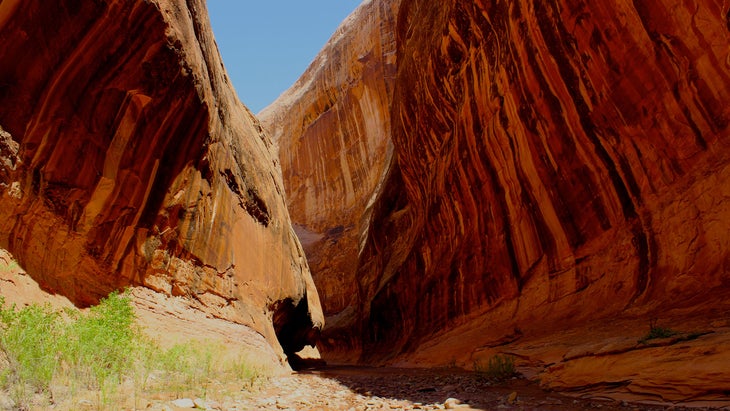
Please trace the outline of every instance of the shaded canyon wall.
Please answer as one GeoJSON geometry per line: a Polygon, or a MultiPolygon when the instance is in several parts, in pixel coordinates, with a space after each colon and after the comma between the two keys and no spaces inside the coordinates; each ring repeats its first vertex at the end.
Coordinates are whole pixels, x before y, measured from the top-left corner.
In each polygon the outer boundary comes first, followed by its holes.
{"type": "Polygon", "coordinates": [[[540,329],[558,331],[569,325],[626,312],[648,313],[715,300],[721,303],[730,285],[730,218],[730,133],[730,79],[728,10],[713,0],[679,4],[667,1],[596,3],[561,1],[534,2],[466,1],[435,2],[403,0],[398,17],[398,68],[392,112],[395,161],[373,220],[357,276],[362,304],[363,359],[374,360],[414,354],[437,333],[466,324],[484,332],[460,347],[443,346],[444,352],[464,359],[463,348],[468,351],[540,329]]]}
{"type": "Polygon", "coordinates": [[[79,305],[88,305],[120,286],[143,285],[164,294],[185,297],[211,315],[247,324],[266,336],[275,347],[281,342],[285,351],[295,351],[315,335],[323,320],[316,292],[300,245],[294,234],[283,199],[282,179],[270,152],[271,143],[256,120],[237,99],[221,63],[203,0],[113,1],[8,1],[0,2],[0,125],[4,131],[0,135],[0,246],[12,251],[26,271],[48,291],[65,295],[79,305]]]}

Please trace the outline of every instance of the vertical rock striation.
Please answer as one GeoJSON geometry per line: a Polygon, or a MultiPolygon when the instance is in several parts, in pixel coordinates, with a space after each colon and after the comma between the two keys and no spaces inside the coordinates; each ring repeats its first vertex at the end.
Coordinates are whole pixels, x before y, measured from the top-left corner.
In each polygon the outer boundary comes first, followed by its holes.
{"type": "Polygon", "coordinates": [[[357,340],[357,334],[352,333],[355,309],[359,305],[356,275],[358,254],[370,223],[370,210],[383,180],[392,150],[390,143],[390,111],[395,73],[395,16],[399,2],[375,0],[365,2],[341,25],[298,81],[257,116],[278,147],[291,218],[302,242],[320,295],[327,323],[322,343],[330,359],[334,358],[334,347],[329,341],[357,340]]]}
{"type": "Polygon", "coordinates": [[[50,2],[9,0],[0,3],[0,124],[7,133],[0,132],[0,205],[0,246],[11,250],[26,270],[47,290],[66,295],[78,304],[90,304],[113,289],[129,285],[143,285],[168,295],[185,296],[211,314],[253,326],[276,346],[277,337],[287,353],[312,341],[323,321],[317,295],[301,247],[293,232],[283,198],[281,175],[269,151],[271,144],[258,123],[236,97],[226,75],[210,29],[204,0],[50,2]]]}
{"type": "Polygon", "coordinates": [[[454,0],[441,2],[403,0],[398,14],[397,45],[398,68],[392,110],[394,163],[375,210],[357,274],[362,299],[363,361],[414,357],[422,345],[440,346],[442,358],[467,358],[475,349],[501,343],[538,330],[557,330],[586,321],[628,312],[649,314],[722,302],[729,288],[730,246],[730,132],[730,54],[727,5],[715,1],[677,2],[474,1],[454,0]],[[455,345],[453,339],[433,337],[455,329],[479,330],[455,345]]]}
{"type": "Polygon", "coordinates": [[[444,365],[452,361],[467,365],[502,348],[545,372],[540,377],[551,389],[590,390],[604,385],[619,392],[676,400],[717,397],[725,354],[709,347],[728,338],[718,314],[729,308],[730,226],[730,104],[729,6],[710,1],[676,4],[666,1],[595,3],[555,0],[546,1],[368,1],[345,22],[300,80],[259,116],[277,144],[292,216],[305,247],[329,322],[321,347],[325,358],[348,361],[444,365]],[[653,317],[674,322],[675,328],[716,328],[717,335],[690,348],[709,353],[702,361],[719,366],[668,371],[664,364],[684,348],[644,350],[635,331],[653,317]],[[638,357],[653,366],[632,367],[638,357]],[[689,376],[679,389],[676,373],[689,376]],[[599,371],[611,363],[612,373],[599,371]]]}

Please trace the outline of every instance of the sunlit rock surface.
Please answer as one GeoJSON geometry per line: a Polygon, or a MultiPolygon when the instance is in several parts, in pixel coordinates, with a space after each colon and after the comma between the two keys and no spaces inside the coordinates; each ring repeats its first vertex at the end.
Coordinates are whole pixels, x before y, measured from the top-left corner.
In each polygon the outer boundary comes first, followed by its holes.
{"type": "Polygon", "coordinates": [[[371,208],[383,180],[392,150],[390,143],[390,110],[395,72],[395,16],[399,1],[370,1],[364,3],[344,21],[299,80],[258,116],[278,147],[288,204],[293,223],[303,245],[320,295],[327,322],[322,341],[333,358],[333,347],[327,345],[331,337],[341,341],[356,337],[350,328],[353,323],[358,293],[357,283],[355,279],[359,250],[369,225],[371,208]]]}
{"type": "Polygon", "coordinates": [[[278,347],[276,333],[285,351],[295,351],[314,337],[324,320],[304,255],[291,227],[283,199],[281,175],[270,153],[270,143],[257,121],[237,99],[224,70],[209,24],[203,0],[111,1],[8,1],[0,3],[0,44],[0,142],[0,246],[9,249],[25,269],[47,291],[62,294],[81,306],[92,303],[115,288],[140,284],[167,295],[184,296],[211,315],[250,325],[278,347]]]}
{"type": "MultiPolygon", "coordinates": [[[[349,90],[371,87],[372,79],[359,62],[329,48],[290,91],[261,115],[277,139],[293,220],[306,228],[299,236],[314,245],[308,255],[328,313],[336,318],[338,330],[322,342],[325,357],[407,365],[472,365],[499,353],[517,355],[519,368],[548,387],[578,393],[597,392],[617,398],[675,401],[722,399],[730,357],[722,347],[730,336],[727,318],[730,283],[730,134],[730,54],[728,5],[707,1],[692,2],[448,1],[403,0],[397,11],[396,77],[391,81],[392,65],[386,65],[383,76],[393,89],[366,118],[392,139],[393,151],[384,167],[346,144],[365,147],[358,105],[342,105],[349,90]],[[381,187],[372,182],[360,194],[349,186],[353,169],[388,174],[381,187]],[[678,332],[672,339],[639,343],[655,321],[678,332]],[[362,205],[375,198],[372,208],[351,208],[352,192],[362,205]],[[345,244],[335,234],[346,232],[352,223],[352,240],[345,244]],[[359,74],[347,83],[335,81],[342,72],[359,74]],[[354,254],[356,234],[365,234],[354,254]]],[[[387,1],[371,1],[367,7],[386,7],[387,1]]]]}

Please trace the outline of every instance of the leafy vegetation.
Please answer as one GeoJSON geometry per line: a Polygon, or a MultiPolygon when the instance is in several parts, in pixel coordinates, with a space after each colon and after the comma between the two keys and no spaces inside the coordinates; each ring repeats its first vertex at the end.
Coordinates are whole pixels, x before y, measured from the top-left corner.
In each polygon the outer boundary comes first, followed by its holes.
{"type": "MultiPolygon", "coordinates": [[[[3,328],[0,338],[0,349],[3,353],[8,366],[0,372],[0,382],[9,388],[11,396],[16,403],[21,403],[32,395],[34,391],[48,391],[52,379],[56,372],[58,364],[57,355],[61,335],[63,331],[59,324],[60,315],[52,312],[48,307],[30,306],[16,312],[15,308],[8,310],[4,309],[0,310],[0,318],[3,328]]],[[[0,302],[4,305],[4,298],[0,302]]]]}
{"type": "Polygon", "coordinates": [[[656,320],[651,320],[649,329],[650,328],[647,334],[643,338],[639,340],[639,343],[645,343],[650,340],[655,339],[669,338],[678,334],[679,333],[669,328],[661,327],[656,324],[656,320]]]}
{"type": "Polygon", "coordinates": [[[95,394],[96,409],[107,409],[118,400],[120,386],[130,387],[135,399],[141,393],[158,392],[172,393],[178,396],[189,394],[205,397],[211,381],[238,381],[244,389],[265,375],[264,370],[251,366],[248,358],[240,353],[233,353],[221,345],[208,342],[192,341],[165,349],[147,337],[137,324],[129,293],[113,293],[86,312],[75,310],[53,311],[50,306],[7,307],[0,296],[0,388],[8,394],[17,409],[27,409],[38,402],[55,403],[62,397],[95,394]]]}
{"type": "Polygon", "coordinates": [[[1,259],[0,262],[0,272],[8,272],[20,269],[20,266],[16,263],[18,262],[12,261],[7,263],[3,263],[1,259]]]}
{"type": "Polygon", "coordinates": [[[480,360],[475,360],[473,368],[478,375],[490,380],[498,382],[506,380],[517,375],[514,363],[514,358],[511,356],[498,354],[490,358],[486,364],[480,360]]]}

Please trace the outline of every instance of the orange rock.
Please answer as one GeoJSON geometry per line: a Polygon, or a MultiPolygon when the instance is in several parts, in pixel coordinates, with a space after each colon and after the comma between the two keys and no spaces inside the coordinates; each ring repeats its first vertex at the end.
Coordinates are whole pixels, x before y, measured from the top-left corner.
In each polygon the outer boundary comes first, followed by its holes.
{"type": "MultiPolygon", "coordinates": [[[[567,328],[614,315],[661,316],[669,309],[684,310],[690,319],[723,307],[729,284],[725,268],[730,257],[730,195],[730,160],[728,123],[730,113],[730,73],[725,63],[727,34],[725,15],[705,1],[697,8],[666,2],[642,2],[641,8],[622,4],[559,5],[540,2],[494,2],[487,4],[460,1],[433,3],[404,0],[398,18],[398,66],[393,111],[393,138],[397,160],[375,214],[357,275],[363,295],[364,359],[409,358],[428,364],[537,333],[556,334],[567,328]]],[[[687,390],[697,392],[700,383],[687,390]]]]}
{"type": "Polygon", "coordinates": [[[712,290],[728,287],[724,268],[730,256],[728,233],[730,160],[728,127],[730,91],[730,73],[723,63],[728,48],[711,46],[728,37],[725,16],[708,3],[698,10],[663,2],[650,2],[637,9],[630,5],[565,5],[524,2],[478,4],[464,1],[429,3],[405,0],[398,16],[398,66],[393,111],[393,140],[398,158],[371,226],[369,241],[361,255],[358,277],[364,302],[361,316],[366,326],[365,344],[370,358],[415,351],[434,332],[472,321],[492,323],[508,332],[514,328],[553,327],[622,312],[628,308],[689,306],[712,290]],[[505,312],[494,309],[505,305],[512,307],[505,312]]]}
{"type": "Polygon", "coordinates": [[[0,198],[0,246],[8,248],[30,274],[48,291],[65,295],[78,304],[88,305],[115,288],[141,284],[164,294],[184,296],[214,316],[248,324],[289,353],[314,340],[323,320],[317,293],[284,204],[281,176],[270,153],[271,144],[258,122],[238,100],[228,80],[210,29],[204,1],[198,0],[117,1],[77,2],[5,1],[0,6],[0,59],[8,64],[0,64],[0,124],[20,146],[20,164],[15,170],[3,169],[17,190],[3,189],[0,198]]]}
{"type": "MultiPolygon", "coordinates": [[[[303,245],[320,295],[328,326],[324,331],[322,344],[326,345],[331,336],[346,341],[351,332],[353,308],[358,305],[358,288],[355,278],[361,241],[367,233],[372,206],[385,175],[392,149],[390,145],[390,109],[395,71],[395,15],[399,1],[376,1],[363,3],[337,30],[300,79],[278,99],[257,116],[278,146],[288,205],[298,235],[303,245]]],[[[334,347],[327,347],[332,360],[334,347]]]]}
{"type": "MultiPolygon", "coordinates": [[[[539,369],[606,342],[589,327],[608,318],[623,317],[642,323],[671,314],[679,326],[726,311],[730,281],[726,272],[730,258],[730,75],[727,10],[708,0],[683,5],[665,0],[637,2],[422,1],[402,0],[397,13],[397,67],[390,110],[373,111],[388,118],[394,153],[372,208],[355,209],[364,219],[336,218],[350,207],[346,170],[373,165],[354,152],[345,158],[338,138],[326,138],[361,123],[344,120],[326,77],[304,76],[289,99],[306,94],[306,102],[284,107],[267,124],[292,116],[292,125],[283,126],[280,154],[294,218],[315,245],[326,243],[321,237],[339,224],[365,236],[340,248],[349,265],[326,261],[332,248],[315,249],[310,256],[318,285],[322,284],[326,310],[341,331],[329,333],[325,348],[347,350],[361,361],[421,365],[447,364],[452,358],[465,365],[479,353],[496,352],[495,346],[527,350],[528,341],[549,340],[529,358],[539,369]],[[550,344],[567,329],[575,333],[573,339],[550,344]],[[348,256],[357,243],[357,262],[348,256]]],[[[645,395],[675,401],[709,394],[703,384],[718,393],[728,365],[724,352],[701,360],[701,366],[679,368],[683,373],[700,372],[673,396],[672,365],[664,362],[660,379],[636,374],[645,395]]],[[[579,356],[570,365],[545,371],[549,387],[599,387],[612,382],[589,370],[592,362],[579,356]]],[[[633,353],[601,360],[627,375],[632,359],[642,354],[633,353]]],[[[677,352],[674,348],[656,353],[662,363],[677,352]]],[[[369,7],[389,7],[391,1],[371,1],[369,7]]],[[[370,187],[355,198],[370,199],[370,187]]],[[[359,65],[334,53],[343,64],[359,65]]],[[[370,84],[364,75],[354,83],[370,84]]]]}

